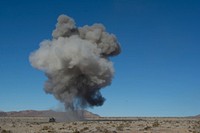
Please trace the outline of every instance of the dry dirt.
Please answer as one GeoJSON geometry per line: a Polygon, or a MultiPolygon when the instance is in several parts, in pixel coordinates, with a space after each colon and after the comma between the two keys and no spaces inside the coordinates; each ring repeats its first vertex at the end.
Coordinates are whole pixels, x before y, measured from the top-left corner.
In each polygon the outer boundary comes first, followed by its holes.
{"type": "Polygon", "coordinates": [[[126,120],[120,119],[110,119],[109,121],[109,118],[103,120],[103,119],[99,120],[83,121],[60,122],[58,122],[48,123],[49,118],[45,117],[0,117],[0,133],[200,133],[200,119],[198,118],[135,118],[126,120]]]}

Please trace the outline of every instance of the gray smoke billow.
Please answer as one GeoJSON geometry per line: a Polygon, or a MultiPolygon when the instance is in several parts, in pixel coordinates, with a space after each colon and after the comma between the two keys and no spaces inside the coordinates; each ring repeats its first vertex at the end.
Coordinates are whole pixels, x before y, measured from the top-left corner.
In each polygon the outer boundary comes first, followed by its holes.
{"type": "Polygon", "coordinates": [[[111,84],[114,73],[113,63],[109,59],[109,57],[117,55],[120,53],[120,47],[115,35],[107,33],[104,26],[101,24],[95,24],[89,27],[88,25],[78,28],[75,25],[75,21],[71,18],[65,15],[60,15],[57,20],[56,28],[51,35],[53,36],[52,40],[45,40],[40,43],[40,48],[32,53],[29,58],[32,66],[38,69],[43,71],[48,78],[45,84],[44,88],[46,93],[53,94],[60,102],[64,103],[66,110],[74,110],[81,109],[89,107],[97,106],[101,106],[105,100],[100,93],[100,89],[111,84]]]}

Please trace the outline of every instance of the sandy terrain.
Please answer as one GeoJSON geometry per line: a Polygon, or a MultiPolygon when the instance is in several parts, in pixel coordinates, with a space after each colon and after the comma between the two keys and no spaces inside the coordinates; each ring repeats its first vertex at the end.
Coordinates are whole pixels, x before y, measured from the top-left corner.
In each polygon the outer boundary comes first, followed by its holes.
{"type": "Polygon", "coordinates": [[[200,133],[200,119],[198,118],[134,118],[125,120],[119,119],[104,118],[100,120],[86,121],[63,122],[56,122],[50,123],[48,122],[49,118],[47,117],[0,117],[0,133],[200,133]]]}

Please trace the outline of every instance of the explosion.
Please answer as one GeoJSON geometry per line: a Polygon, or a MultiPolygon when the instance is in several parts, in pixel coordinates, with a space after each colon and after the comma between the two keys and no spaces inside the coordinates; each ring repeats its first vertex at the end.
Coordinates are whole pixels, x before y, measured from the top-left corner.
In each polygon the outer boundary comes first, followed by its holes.
{"type": "Polygon", "coordinates": [[[53,94],[60,102],[64,103],[66,110],[76,110],[96,106],[100,106],[104,103],[105,99],[100,93],[100,89],[109,85],[110,85],[114,74],[114,70],[112,62],[109,59],[109,57],[117,55],[120,53],[120,46],[115,36],[115,35],[107,33],[104,26],[101,24],[95,24],[91,26],[86,25],[82,27],[77,28],[73,19],[65,15],[60,15],[57,20],[56,28],[51,35],[53,36],[52,40],[45,40],[40,43],[40,47],[37,51],[32,52],[29,58],[32,66],[44,72],[48,79],[45,83],[44,89],[46,93],[53,94]]]}

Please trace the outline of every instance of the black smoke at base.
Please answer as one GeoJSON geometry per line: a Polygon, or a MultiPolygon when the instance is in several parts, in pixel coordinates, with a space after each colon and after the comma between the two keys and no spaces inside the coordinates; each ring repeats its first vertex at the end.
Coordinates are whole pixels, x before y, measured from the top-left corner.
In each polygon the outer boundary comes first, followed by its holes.
{"type": "Polygon", "coordinates": [[[105,98],[101,95],[100,90],[105,87],[111,84],[114,73],[113,63],[109,59],[109,57],[118,55],[120,52],[120,47],[115,36],[106,32],[105,27],[101,24],[95,24],[91,26],[87,25],[79,28],[76,27],[73,19],[65,15],[60,15],[58,18],[58,22],[55,29],[52,34],[53,37],[52,40],[45,40],[40,43],[40,48],[32,53],[29,58],[32,66],[44,72],[48,79],[45,84],[44,89],[46,93],[53,94],[56,99],[65,104],[65,109],[74,111],[75,110],[83,109],[88,107],[99,106],[103,105],[105,98]]]}

